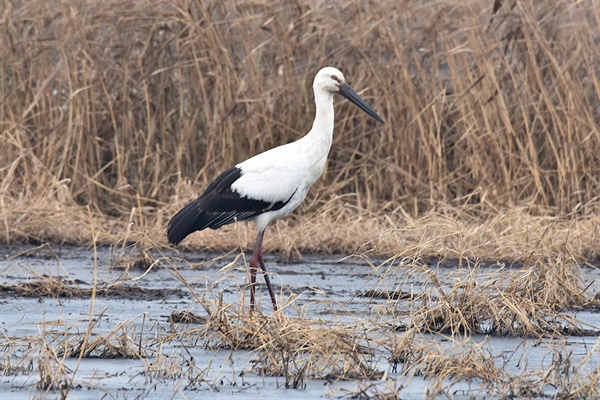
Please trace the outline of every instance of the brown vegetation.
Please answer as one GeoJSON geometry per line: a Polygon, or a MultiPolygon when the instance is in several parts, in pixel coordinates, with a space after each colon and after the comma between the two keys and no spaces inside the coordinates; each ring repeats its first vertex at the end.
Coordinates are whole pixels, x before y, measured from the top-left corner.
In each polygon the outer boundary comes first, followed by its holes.
{"type": "MultiPolygon", "coordinates": [[[[427,237],[411,238],[411,228],[455,226],[445,241],[438,231],[427,253],[455,251],[497,257],[496,240],[511,240],[531,247],[545,230],[569,232],[541,250],[571,250],[588,259],[597,257],[597,221],[599,183],[598,82],[598,4],[592,1],[551,3],[527,1],[493,2],[290,2],[146,1],[61,2],[34,0],[7,4],[0,24],[0,141],[5,156],[0,160],[1,241],[106,242],[136,239],[135,232],[163,244],[165,221],[223,168],[273,146],[296,139],[309,129],[313,115],[311,80],[317,70],[324,65],[336,65],[386,119],[387,126],[375,125],[341,100],[337,106],[336,136],[328,168],[298,215],[303,215],[301,228],[295,228],[295,216],[277,225],[281,233],[294,233],[294,240],[277,235],[267,244],[293,256],[298,250],[351,252],[370,239],[377,238],[379,253],[395,253],[427,237]],[[89,226],[92,221],[97,225],[96,238],[91,238],[89,226]]],[[[237,245],[239,237],[212,233],[196,235],[189,243],[213,249],[237,245]]],[[[241,228],[244,245],[247,227],[241,228]]]]}

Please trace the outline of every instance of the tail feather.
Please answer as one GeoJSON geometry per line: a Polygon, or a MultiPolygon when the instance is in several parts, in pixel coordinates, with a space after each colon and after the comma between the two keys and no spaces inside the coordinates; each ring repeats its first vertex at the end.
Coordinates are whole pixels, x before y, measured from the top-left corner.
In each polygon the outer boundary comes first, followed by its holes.
{"type": "Polygon", "coordinates": [[[196,201],[192,201],[177,213],[169,222],[167,230],[167,237],[169,242],[175,245],[179,244],[186,237],[193,232],[200,229],[197,226],[202,219],[203,214],[206,214],[200,210],[196,201]]]}

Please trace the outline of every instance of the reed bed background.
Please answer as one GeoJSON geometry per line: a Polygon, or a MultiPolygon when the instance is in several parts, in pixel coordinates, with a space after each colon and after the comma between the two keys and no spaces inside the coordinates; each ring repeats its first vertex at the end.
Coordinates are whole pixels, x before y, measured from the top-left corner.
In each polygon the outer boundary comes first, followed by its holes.
{"type": "MultiPolygon", "coordinates": [[[[467,256],[524,259],[537,252],[551,257],[565,253],[589,260],[598,257],[600,107],[598,2],[470,1],[272,1],[110,0],[98,2],[29,0],[1,2],[0,33],[0,202],[0,241],[92,243],[148,240],[163,246],[167,219],[223,169],[271,147],[297,139],[310,129],[314,113],[311,84],[315,73],[323,66],[336,66],[386,120],[386,125],[375,124],[346,102],[338,100],[335,138],[328,168],[301,209],[270,233],[266,245],[291,257],[302,251],[401,253],[461,258],[467,256]],[[96,228],[92,238],[90,220],[96,228]]],[[[241,226],[195,235],[186,244],[207,249],[219,249],[249,243],[253,227],[241,226]]]]}

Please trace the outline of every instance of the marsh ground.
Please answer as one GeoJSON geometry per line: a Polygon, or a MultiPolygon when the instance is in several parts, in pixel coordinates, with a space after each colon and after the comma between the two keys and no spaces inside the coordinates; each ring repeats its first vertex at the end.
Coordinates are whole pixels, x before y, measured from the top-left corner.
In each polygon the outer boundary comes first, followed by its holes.
{"type": "MultiPolygon", "coordinates": [[[[524,277],[526,266],[496,264],[461,266],[452,261],[419,263],[398,259],[372,261],[360,257],[341,259],[329,256],[306,256],[302,262],[283,265],[274,256],[268,259],[278,296],[285,309],[282,317],[273,316],[269,299],[264,292],[261,305],[264,314],[247,315],[244,285],[246,274],[242,255],[234,253],[218,257],[212,254],[148,252],[144,258],[124,249],[43,246],[2,248],[7,255],[0,263],[1,288],[1,398],[56,398],[68,394],[68,398],[188,398],[209,394],[215,398],[314,398],[324,396],[348,398],[455,398],[558,397],[573,392],[594,393],[600,367],[600,316],[597,303],[558,311],[542,325],[518,333],[518,319],[513,320],[517,334],[506,334],[494,329],[494,321],[482,313],[478,328],[455,325],[456,331],[425,325],[421,314],[424,301],[430,311],[443,302],[442,298],[457,290],[467,297],[470,290],[456,285],[489,288],[490,282],[524,277]]],[[[585,290],[598,296],[600,269],[590,266],[575,269],[585,290]]]]}

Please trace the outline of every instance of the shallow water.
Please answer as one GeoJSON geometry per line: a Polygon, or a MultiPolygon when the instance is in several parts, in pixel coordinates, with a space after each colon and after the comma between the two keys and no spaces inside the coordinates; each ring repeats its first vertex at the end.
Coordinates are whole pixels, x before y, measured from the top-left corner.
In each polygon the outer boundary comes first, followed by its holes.
{"type": "MultiPolygon", "coordinates": [[[[237,399],[272,398],[306,399],[327,396],[344,397],[370,386],[397,393],[404,399],[420,399],[432,392],[431,381],[420,376],[407,375],[387,361],[389,354],[377,351],[372,361],[374,369],[382,372],[381,379],[370,381],[308,379],[302,389],[286,389],[284,377],[263,377],[254,370],[257,353],[251,350],[215,349],[193,334],[183,334],[172,340],[164,340],[174,329],[168,318],[173,312],[187,311],[203,317],[207,314],[197,299],[207,299],[209,305],[217,301],[238,305],[248,301],[244,288],[246,272],[243,262],[234,254],[219,258],[209,254],[177,253],[151,254],[160,261],[150,270],[113,268],[116,263],[129,255],[107,248],[98,248],[96,258],[93,250],[79,247],[29,249],[4,247],[0,251],[7,256],[0,261],[0,277],[4,286],[50,277],[71,280],[78,289],[102,288],[113,287],[114,291],[98,292],[92,304],[91,296],[57,297],[28,297],[5,291],[0,302],[0,331],[2,335],[0,350],[0,399],[53,398],[60,396],[56,389],[46,392],[35,389],[40,379],[39,366],[43,364],[43,347],[57,349],[82,335],[90,325],[90,315],[94,322],[91,337],[105,336],[120,337],[141,356],[131,359],[102,357],[64,358],[61,366],[66,376],[75,383],[68,397],[74,399],[121,398],[187,398],[208,395],[212,397],[237,399]],[[164,368],[165,374],[157,372],[170,361],[182,372],[174,377],[168,374],[173,368],[164,368]]],[[[391,269],[392,264],[371,264],[360,258],[340,259],[315,255],[305,257],[303,263],[283,264],[271,257],[266,260],[279,301],[292,300],[285,313],[288,318],[317,319],[336,326],[368,325],[370,320],[384,325],[387,317],[391,326],[401,326],[412,305],[410,299],[382,299],[364,295],[370,291],[400,291],[407,297],[418,294],[430,283],[424,269],[391,269]],[[393,318],[385,310],[394,309],[393,318]]],[[[542,339],[512,338],[481,335],[451,338],[444,335],[427,334],[423,336],[450,352],[459,352],[477,345],[490,355],[496,364],[513,376],[522,376],[545,370],[557,362],[557,357],[568,357],[569,373],[584,375],[600,366],[599,340],[597,336],[573,337],[550,337],[542,339]]],[[[478,380],[451,382],[441,391],[456,398],[471,398],[480,394],[478,380]]],[[[447,266],[429,266],[439,276],[442,290],[460,278],[459,270],[451,263],[447,266]]],[[[600,329],[600,314],[592,310],[571,313],[583,327],[592,331],[600,329]]],[[[584,271],[591,290],[597,292],[600,285],[600,270],[587,267],[584,271]]],[[[263,286],[260,300],[262,312],[271,313],[270,301],[263,286]]],[[[482,280],[487,272],[497,272],[499,265],[491,265],[481,269],[482,280]]],[[[560,388],[544,387],[544,395],[554,395],[560,388]]]]}

